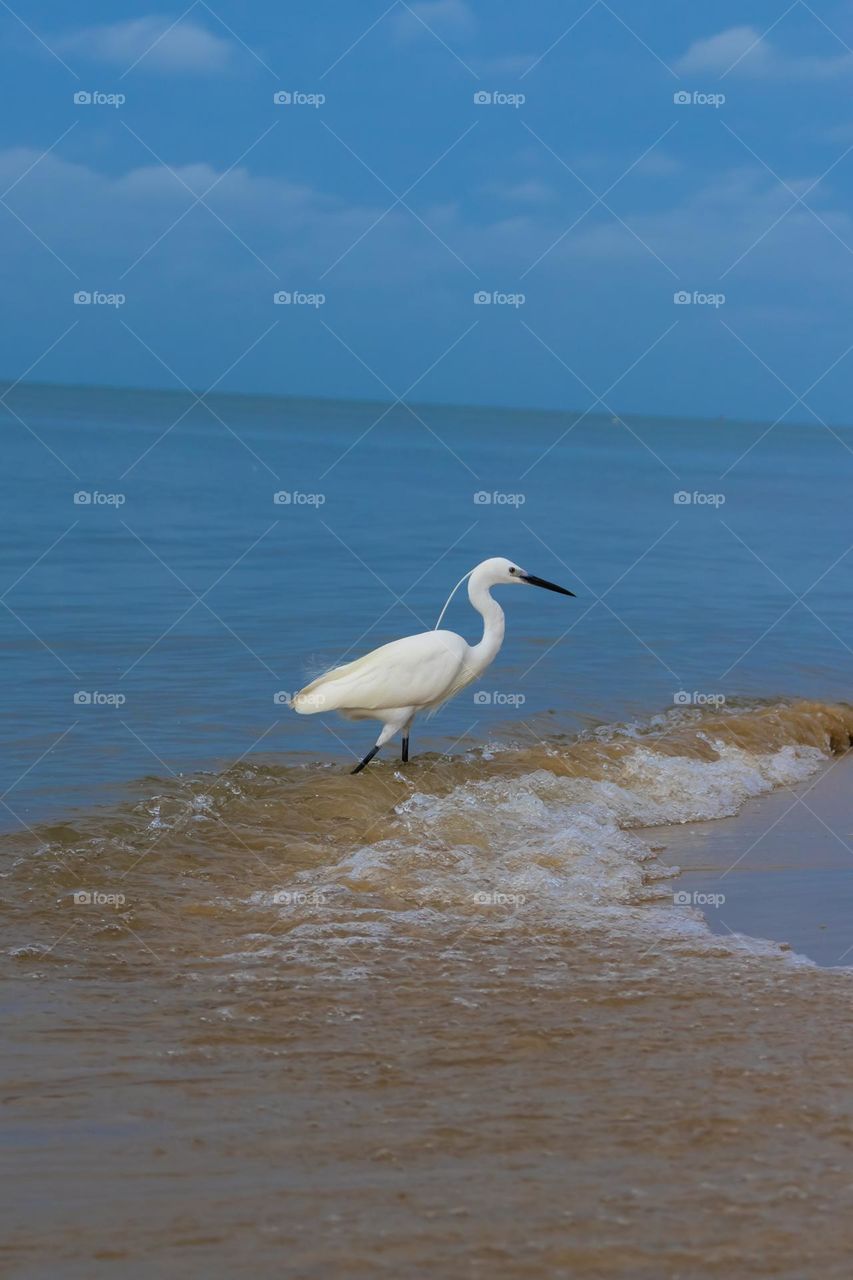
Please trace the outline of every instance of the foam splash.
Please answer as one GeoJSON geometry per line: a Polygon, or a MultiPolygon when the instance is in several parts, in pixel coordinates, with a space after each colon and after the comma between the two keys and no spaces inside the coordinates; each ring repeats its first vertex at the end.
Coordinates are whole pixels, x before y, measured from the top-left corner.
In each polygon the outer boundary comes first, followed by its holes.
{"type": "MultiPolygon", "coordinates": [[[[481,777],[455,785],[441,795],[418,790],[395,806],[396,824],[392,835],[355,848],[324,870],[324,893],[335,914],[346,908],[359,912],[369,903],[404,929],[424,912],[440,913],[443,918],[487,917],[495,927],[532,918],[581,927],[589,926],[690,940],[691,945],[723,949],[741,944],[711,936],[700,912],[673,908],[669,882],[679,869],[662,863],[642,833],[645,828],[732,816],[750,799],[779,787],[797,785],[823,767],[832,751],[829,736],[807,732],[808,743],[792,742],[762,752],[706,732],[696,735],[695,753],[673,754],[671,740],[663,751],[644,734],[622,734],[619,755],[599,761],[601,778],[553,771],[566,761],[558,753],[552,769],[542,767],[520,774],[481,777]]],[[[300,938],[329,941],[329,933],[316,917],[300,927],[300,938]]],[[[759,944],[769,954],[779,954],[777,944],[759,944]]]]}
{"type": "MultiPolygon", "coordinates": [[[[779,702],[720,709],[676,708],[641,722],[600,726],[572,739],[548,730],[523,744],[490,743],[448,756],[419,758],[406,770],[384,760],[356,779],[339,763],[242,762],[226,771],[158,781],[145,798],[75,815],[75,822],[6,836],[12,880],[31,899],[33,883],[45,886],[44,902],[60,876],[69,892],[82,883],[125,892],[125,877],[135,876],[134,911],[158,928],[184,935],[193,909],[201,920],[247,903],[252,935],[259,912],[272,911],[255,942],[279,937],[309,949],[312,964],[339,965],[358,950],[404,951],[416,935],[432,942],[470,931],[506,931],[519,942],[557,928],[570,940],[580,928],[605,929],[608,936],[677,934],[704,948],[731,945],[711,935],[693,907],[674,908],[669,880],[676,871],[659,859],[653,828],[732,816],[749,800],[781,786],[796,786],[853,744],[853,707],[812,702],[779,702]]],[[[46,936],[55,938],[53,914],[45,914],[46,936]]]]}

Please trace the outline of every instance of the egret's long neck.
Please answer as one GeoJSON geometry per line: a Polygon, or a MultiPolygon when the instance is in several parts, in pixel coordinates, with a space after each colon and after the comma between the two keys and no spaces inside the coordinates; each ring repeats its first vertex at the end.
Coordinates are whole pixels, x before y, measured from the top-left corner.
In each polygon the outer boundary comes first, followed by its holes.
{"type": "Polygon", "coordinates": [[[484,625],[482,638],[479,643],[471,647],[472,664],[479,674],[493,661],[499,650],[503,641],[505,628],[504,612],[491,595],[488,587],[475,571],[469,579],[468,592],[470,603],[483,617],[484,625]]]}

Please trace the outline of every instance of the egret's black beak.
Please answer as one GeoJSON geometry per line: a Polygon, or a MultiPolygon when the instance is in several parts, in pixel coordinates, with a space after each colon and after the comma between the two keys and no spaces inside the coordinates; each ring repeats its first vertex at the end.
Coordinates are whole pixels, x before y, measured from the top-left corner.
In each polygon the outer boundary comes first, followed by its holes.
{"type": "Polygon", "coordinates": [[[567,596],[574,597],[575,593],[541,578],[531,575],[522,575],[523,581],[532,585],[550,590],[567,596]]]}

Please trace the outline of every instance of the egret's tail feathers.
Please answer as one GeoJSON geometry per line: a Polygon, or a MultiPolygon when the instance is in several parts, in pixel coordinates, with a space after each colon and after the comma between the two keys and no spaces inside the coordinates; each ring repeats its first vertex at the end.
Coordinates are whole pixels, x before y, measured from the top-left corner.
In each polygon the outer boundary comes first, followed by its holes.
{"type": "Polygon", "coordinates": [[[305,690],[301,691],[293,695],[289,704],[293,710],[300,714],[314,714],[324,709],[319,703],[308,691],[308,686],[305,690]]]}
{"type": "Polygon", "coordinates": [[[313,714],[334,708],[334,702],[330,704],[329,699],[333,687],[332,683],[324,675],[293,695],[290,705],[298,714],[313,714]]]}
{"type": "Polygon", "coordinates": [[[365,658],[359,658],[352,662],[330,670],[320,676],[293,695],[290,706],[300,714],[312,714],[339,709],[341,701],[346,699],[346,694],[348,678],[356,673],[359,667],[364,666],[365,658]]]}

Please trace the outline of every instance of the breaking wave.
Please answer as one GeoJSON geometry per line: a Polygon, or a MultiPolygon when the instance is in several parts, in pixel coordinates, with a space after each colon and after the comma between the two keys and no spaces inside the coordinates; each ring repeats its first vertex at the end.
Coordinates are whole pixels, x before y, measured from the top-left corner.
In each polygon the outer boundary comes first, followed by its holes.
{"type": "Polygon", "coordinates": [[[257,946],[274,946],[264,938],[275,920],[275,947],[310,963],[336,962],[353,942],[390,945],[414,931],[458,933],[459,927],[538,928],[546,924],[680,932],[711,944],[699,913],[671,911],[674,868],[661,861],[648,828],[733,815],[751,798],[809,777],[853,742],[853,707],[807,702],[717,708],[677,708],[643,722],[600,726],[574,738],[552,735],[521,746],[493,744],[451,757],[421,756],[404,770],[389,760],[354,778],[337,765],[246,761],[228,771],[141,785],[141,800],[76,816],[69,822],[2,838],[18,855],[11,878],[32,886],[42,875],[71,895],[82,885],[125,894],[134,929],[187,939],[196,915],[200,946],[212,917],[244,910],[257,915],[257,946]]]}

